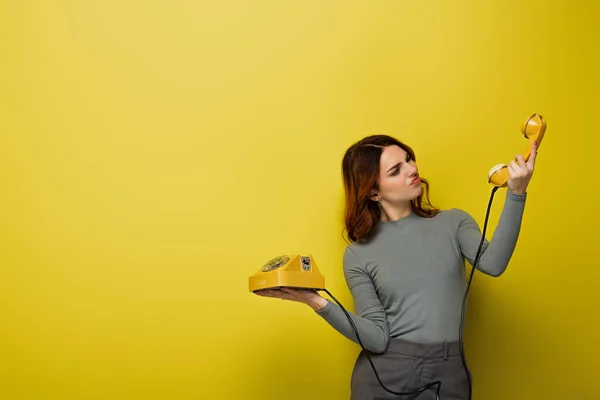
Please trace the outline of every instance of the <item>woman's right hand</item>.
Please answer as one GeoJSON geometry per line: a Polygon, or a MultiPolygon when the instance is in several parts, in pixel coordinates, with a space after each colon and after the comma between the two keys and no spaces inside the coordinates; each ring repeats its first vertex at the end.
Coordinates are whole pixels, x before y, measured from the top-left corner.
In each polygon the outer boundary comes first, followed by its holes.
{"type": "Polygon", "coordinates": [[[284,300],[290,300],[306,304],[311,307],[314,311],[318,311],[324,308],[327,304],[327,300],[319,295],[316,291],[308,289],[300,289],[283,288],[279,289],[269,289],[257,291],[256,294],[260,296],[267,297],[278,298],[284,300]]]}

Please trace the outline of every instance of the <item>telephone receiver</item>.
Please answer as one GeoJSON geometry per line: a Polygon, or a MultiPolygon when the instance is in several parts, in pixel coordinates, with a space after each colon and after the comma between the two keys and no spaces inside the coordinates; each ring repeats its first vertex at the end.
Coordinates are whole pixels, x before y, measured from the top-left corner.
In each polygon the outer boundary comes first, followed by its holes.
{"type": "MultiPolygon", "coordinates": [[[[534,141],[537,142],[538,150],[544,136],[546,129],[546,123],[543,117],[536,113],[531,116],[526,120],[524,122],[521,127],[521,131],[526,139],[529,141],[528,145],[523,155],[525,161],[527,162],[531,154],[532,145],[534,141]]],[[[497,164],[488,171],[488,182],[498,187],[506,187],[508,182],[508,173],[507,164],[497,164]]]]}

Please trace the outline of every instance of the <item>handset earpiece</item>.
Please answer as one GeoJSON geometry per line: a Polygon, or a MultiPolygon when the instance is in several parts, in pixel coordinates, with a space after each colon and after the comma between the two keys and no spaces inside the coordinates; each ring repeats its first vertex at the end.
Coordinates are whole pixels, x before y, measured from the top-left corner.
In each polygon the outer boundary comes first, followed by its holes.
{"type": "MultiPolygon", "coordinates": [[[[521,131],[526,139],[528,139],[528,145],[523,155],[526,162],[529,159],[531,152],[533,141],[537,142],[538,149],[546,132],[546,123],[543,117],[538,114],[534,114],[526,120],[525,120],[521,127],[521,131]]],[[[506,164],[497,164],[488,171],[488,182],[498,187],[506,187],[508,182],[508,172],[506,164]]]]}

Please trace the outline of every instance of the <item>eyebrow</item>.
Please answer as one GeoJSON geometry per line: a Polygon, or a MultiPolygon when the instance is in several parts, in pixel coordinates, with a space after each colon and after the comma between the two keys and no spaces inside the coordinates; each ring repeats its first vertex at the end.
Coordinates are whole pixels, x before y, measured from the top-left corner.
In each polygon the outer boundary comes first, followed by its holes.
{"type": "MultiPolygon", "coordinates": [[[[389,173],[392,169],[399,167],[403,162],[401,161],[399,162],[390,168],[389,168],[387,172],[389,173]]],[[[411,157],[412,158],[409,153],[406,153],[406,158],[405,162],[408,162],[409,157],[411,157]]]]}
{"type": "Polygon", "coordinates": [[[387,172],[389,172],[393,169],[398,167],[403,163],[401,162],[400,162],[396,164],[390,168],[389,168],[387,172]]]}

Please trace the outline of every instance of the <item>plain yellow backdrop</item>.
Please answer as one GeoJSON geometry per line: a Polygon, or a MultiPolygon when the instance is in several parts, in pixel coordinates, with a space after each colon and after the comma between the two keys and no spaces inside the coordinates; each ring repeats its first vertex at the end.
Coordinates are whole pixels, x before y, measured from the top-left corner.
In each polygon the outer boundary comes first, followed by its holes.
{"type": "MultiPolygon", "coordinates": [[[[0,399],[348,399],[351,368],[359,350],[304,305],[254,296],[248,292],[248,277],[275,255],[312,252],[330,290],[350,309],[354,308],[341,271],[343,194],[340,162],[346,148],[366,134],[392,134],[414,147],[422,175],[431,180],[434,205],[466,209],[482,224],[491,188],[486,179],[490,167],[510,160],[527,145],[519,131],[522,121],[535,111],[547,118],[548,128],[531,185],[519,243],[506,274],[496,279],[477,274],[472,287],[466,331],[466,349],[474,376],[474,399],[598,399],[598,351],[599,305],[597,178],[598,29],[599,6],[592,1],[422,2],[113,1],[21,1],[0,4],[0,173],[2,188],[0,208],[0,399]]],[[[503,204],[505,189],[497,192],[487,236],[491,236],[503,204]]]]}

